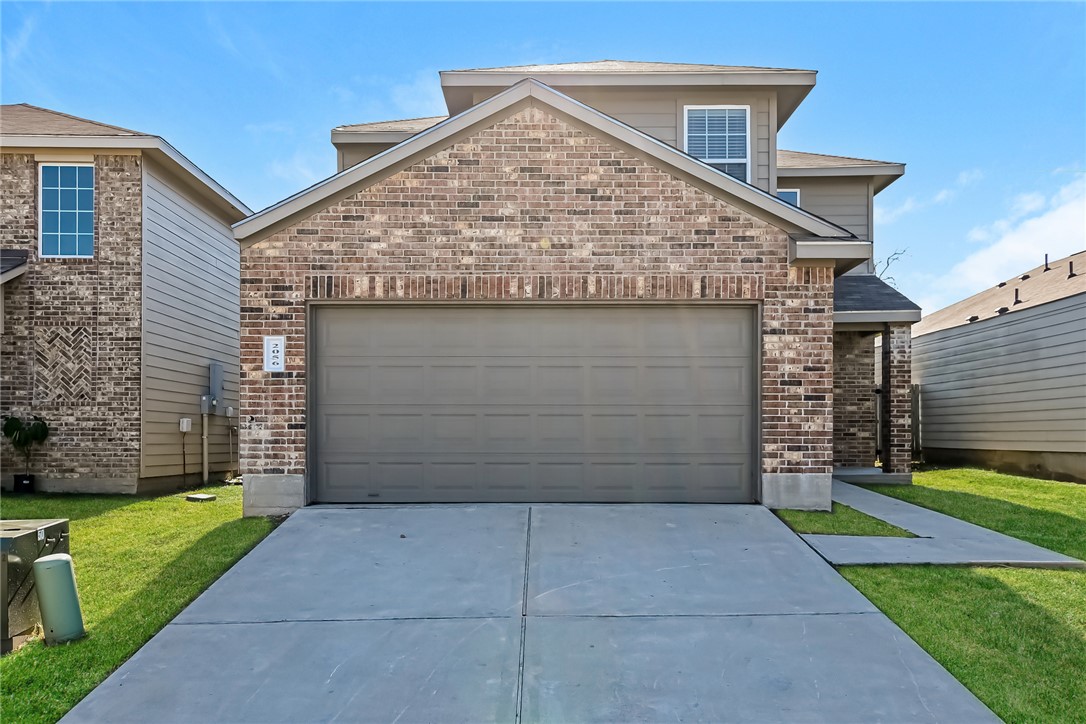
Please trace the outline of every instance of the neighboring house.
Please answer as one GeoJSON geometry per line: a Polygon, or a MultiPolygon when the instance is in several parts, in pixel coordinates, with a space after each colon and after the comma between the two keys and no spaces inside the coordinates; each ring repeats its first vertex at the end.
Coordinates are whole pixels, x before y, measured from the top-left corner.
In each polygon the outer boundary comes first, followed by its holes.
{"type": "Polygon", "coordinates": [[[914,381],[921,386],[921,439],[925,460],[932,463],[977,465],[1030,475],[1086,483],[1086,251],[1040,266],[982,292],[924,317],[914,328],[914,381]]]}
{"type": "Polygon", "coordinates": [[[816,84],[813,70],[606,61],[441,72],[450,117],[337,127],[332,133],[341,172],[235,225],[242,252],[242,464],[247,514],[282,512],[313,502],[581,501],[677,502],[762,502],[769,506],[828,509],[833,468],[875,465],[874,338],[887,338],[883,471],[902,480],[910,476],[910,325],[919,319],[918,308],[871,274],[872,197],[905,170],[898,164],[777,150],[777,132],[816,84]]]}
{"type": "MultiPolygon", "coordinates": [[[[0,246],[3,250],[3,332],[0,344],[0,411],[9,414],[39,414],[52,426],[51,436],[32,462],[39,489],[50,491],[140,492],[179,486],[186,470],[190,484],[201,479],[201,397],[211,392],[210,367],[221,365],[223,382],[207,426],[209,475],[219,477],[236,467],[230,445],[237,419],[226,417],[227,407],[237,409],[239,272],[238,250],[229,226],[252,212],[161,138],[22,104],[0,106],[0,195],[0,246]],[[192,419],[192,433],[181,436],[179,419],[192,419]]],[[[19,465],[6,442],[1,457],[5,487],[19,465]]]]}

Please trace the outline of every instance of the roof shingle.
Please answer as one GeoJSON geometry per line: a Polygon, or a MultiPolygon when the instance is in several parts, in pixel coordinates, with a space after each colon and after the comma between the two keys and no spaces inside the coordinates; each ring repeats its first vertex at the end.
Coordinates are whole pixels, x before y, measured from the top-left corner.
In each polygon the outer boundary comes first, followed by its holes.
{"type": "Polygon", "coordinates": [[[874,274],[847,274],[836,278],[834,285],[834,312],[919,311],[920,307],[874,274]]]}
{"type": "Polygon", "coordinates": [[[25,136],[148,136],[148,134],[102,123],[23,103],[0,106],[0,135],[25,136]]]}

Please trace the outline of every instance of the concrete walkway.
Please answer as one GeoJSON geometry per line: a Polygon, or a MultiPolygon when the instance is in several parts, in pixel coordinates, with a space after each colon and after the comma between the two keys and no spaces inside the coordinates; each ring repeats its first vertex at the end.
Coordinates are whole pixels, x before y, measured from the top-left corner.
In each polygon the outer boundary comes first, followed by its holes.
{"type": "Polygon", "coordinates": [[[804,539],[830,562],[836,565],[903,564],[1002,565],[1022,567],[1085,568],[1086,564],[1082,561],[895,498],[835,480],[832,491],[833,500],[908,531],[920,537],[913,538],[824,535],[802,535],[804,539]]]}
{"type": "Polygon", "coordinates": [[[990,711],[765,508],[757,506],[667,505],[490,505],[486,506],[316,507],[298,511],[67,715],[65,722],[281,722],[285,721],[478,722],[655,722],[659,721],[952,722],[997,721],[990,711]]]}

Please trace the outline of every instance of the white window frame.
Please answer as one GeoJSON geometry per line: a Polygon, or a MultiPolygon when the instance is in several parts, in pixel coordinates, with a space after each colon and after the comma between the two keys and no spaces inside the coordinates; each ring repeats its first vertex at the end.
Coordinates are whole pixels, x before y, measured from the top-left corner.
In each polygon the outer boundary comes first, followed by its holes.
{"type": "MultiPolygon", "coordinates": [[[[81,259],[86,260],[95,258],[97,250],[97,209],[93,211],[95,229],[92,233],[92,254],[88,256],[76,254],[72,255],[52,254],[48,255],[44,254],[42,249],[43,239],[42,223],[43,209],[43,166],[72,167],[89,167],[94,168],[95,164],[91,162],[61,161],[38,161],[37,231],[38,241],[38,257],[45,259],[81,259]]],[[[95,200],[95,206],[97,206],[97,173],[95,173],[92,190],[95,200]]]]}
{"type": "Polygon", "coordinates": [[[792,192],[796,194],[796,203],[795,205],[797,208],[801,208],[801,190],[797,188],[778,188],[778,198],[780,193],[781,192],[792,192]]]}
{"type": "Polygon", "coordinates": [[[689,110],[744,110],[746,118],[746,159],[697,159],[703,163],[710,164],[744,163],[746,167],[746,183],[751,183],[752,164],[751,159],[751,143],[752,139],[751,118],[751,107],[747,105],[683,105],[683,126],[681,132],[683,145],[682,150],[689,155],[688,146],[689,110]]]}

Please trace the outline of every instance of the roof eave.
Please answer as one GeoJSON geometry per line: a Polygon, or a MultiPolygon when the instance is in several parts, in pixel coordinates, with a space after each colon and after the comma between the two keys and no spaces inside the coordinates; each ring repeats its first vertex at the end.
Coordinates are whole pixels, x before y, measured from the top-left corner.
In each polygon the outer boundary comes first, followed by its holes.
{"type": "Polygon", "coordinates": [[[7,283],[24,274],[28,268],[27,262],[25,260],[17,266],[0,273],[0,285],[7,283]]]}
{"type": "Polygon", "coordinates": [[[614,119],[533,79],[524,79],[490,98],[415,135],[411,138],[282,201],[234,225],[236,239],[245,243],[256,243],[250,238],[301,213],[324,199],[344,191],[432,146],[497,114],[516,103],[534,97],[554,109],[710,186],[717,188],[742,202],[758,207],[784,223],[788,231],[800,231],[822,237],[854,239],[853,235],[845,229],[791,205],[766,192],[736,180],[663,142],[614,119]],[[325,191],[315,200],[306,200],[320,188],[325,191]]]}
{"type": "Polygon", "coordinates": [[[196,187],[207,192],[202,194],[233,221],[242,219],[254,213],[246,205],[162,138],[157,136],[72,136],[10,135],[0,137],[0,148],[41,148],[45,149],[138,150],[147,152],[158,161],[174,172],[180,171],[183,177],[196,182],[196,187]]]}
{"type": "Polygon", "coordinates": [[[350,131],[333,129],[331,133],[331,141],[333,145],[359,143],[400,143],[423,131],[350,131]]]}

